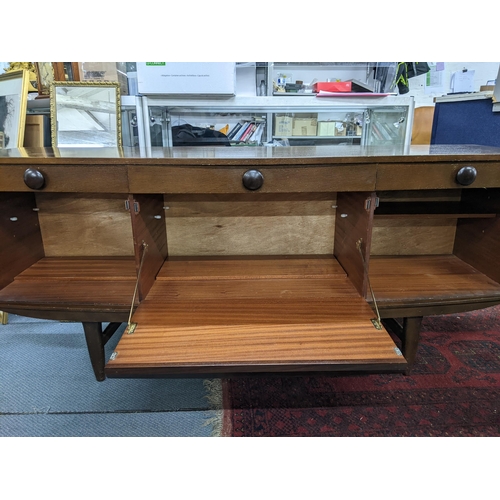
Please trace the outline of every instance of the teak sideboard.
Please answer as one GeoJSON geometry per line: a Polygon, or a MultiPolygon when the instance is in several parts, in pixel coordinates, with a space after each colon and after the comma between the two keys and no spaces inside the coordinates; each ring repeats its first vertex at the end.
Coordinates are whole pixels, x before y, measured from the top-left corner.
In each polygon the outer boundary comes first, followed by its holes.
{"type": "Polygon", "coordinates": [[[25,316],[82,322],[95,377],[226,376],[239,373],[366,371],[408,371],[416,358],[422,318],[428,315],[454,313],[488,307],[500,302],[500,150],[477,146],[415,147],[407,155],[376,148],[322,146],[279,148],[187,148],[136,150],[48,149],[0,150],[0,310],[25,316]],[[104,345],[123,323],[128,324],[110,359],[105,359],[104,345]],[[385,328],[390,324],[401,337],[401,351],[385,328]]]}

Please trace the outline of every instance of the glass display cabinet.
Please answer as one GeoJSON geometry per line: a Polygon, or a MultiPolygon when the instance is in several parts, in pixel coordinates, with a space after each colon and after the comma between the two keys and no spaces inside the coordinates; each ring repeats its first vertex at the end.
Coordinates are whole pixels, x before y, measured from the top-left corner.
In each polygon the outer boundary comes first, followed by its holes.
{"type": "Polygon", "coordinates": [[[395,151],[404,153],[410,145],[414,103],[412,97],[385,96],[356,97],[352,95],[343,97],[285,96],[234,97],[229,99],[212,100],[200,99],[176,99],[157,96],[142,96],[145,146],[158,147],[210,145],[239,146],[281,145],[300,146],[333,145],[381,145],[393,147],[395,151]]]}

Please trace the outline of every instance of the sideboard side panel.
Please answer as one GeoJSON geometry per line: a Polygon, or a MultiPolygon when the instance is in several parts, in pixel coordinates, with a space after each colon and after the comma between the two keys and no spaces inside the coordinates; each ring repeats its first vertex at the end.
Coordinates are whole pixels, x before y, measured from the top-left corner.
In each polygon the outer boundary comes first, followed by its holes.
{"type": "Polygon", "coordinates": [[[8,284],[19,274],[44,256],[44,251],[36,208],[35,196],[31,193],[0,193],[0,289],[8,284]]]}
{"type": "Polygon", "coordinates": [[[458,219],[454,249],[455,255],[498,283],[500,283],[500,263],[499,259],[500,251],[500,189],[488,189],[486,190],[476,190],[464,191],[462,197],[462,205],[470,210],[474,207],[479,212],[485,212],[489,211],[498,215],[494,218],[458,219]]]}

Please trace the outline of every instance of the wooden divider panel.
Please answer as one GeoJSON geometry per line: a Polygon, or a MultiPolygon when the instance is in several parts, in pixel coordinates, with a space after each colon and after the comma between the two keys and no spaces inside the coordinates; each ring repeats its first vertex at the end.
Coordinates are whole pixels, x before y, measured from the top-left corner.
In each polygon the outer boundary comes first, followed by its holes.
{"type": "Polygon", "coordinates": [[[138,291],[140,300],[144,299],[154,282],[157,274],[168,254],[163,199],[163,195],[130,195],[128,199],[131,214],[135,256],[136,260],[136,266],[138,274],[140,269],[139,284],[138,291]]]}
{"type": "Polygon", "coordinates": [[[37,213],[35,198],[32,193],[0,193],[0,289],[8,284],[21,272],[44,256],[44,252],[37,213]]]}
{"type": "Polygon", "coordinates": [[[346,271],[349,278],[362,297],[366,298],[368,285],[367,276],[371,244],[371,232],[376,198],[375,193],[360,192],[358,193],[338,193],[337,200],[337,213],[335,231],[335,240],[334,255],[346,271]],[[358,248],[360,244],[362,256],[358,248]],[[366,271],[364,261],[366,265],[366,271]]]}

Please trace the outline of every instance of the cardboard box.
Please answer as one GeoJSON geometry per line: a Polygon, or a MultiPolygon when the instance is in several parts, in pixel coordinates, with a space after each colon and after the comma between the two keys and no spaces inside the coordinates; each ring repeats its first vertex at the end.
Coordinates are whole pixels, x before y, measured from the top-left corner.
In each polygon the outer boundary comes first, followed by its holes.
{"type": "Polygon", "coordinates": [[[317,93],[321,90],[331,92],[352,92],[352,82],[318,82],[313,85],[313,93],[317,93]]]}
{"type": "Polygon", "coordinates": [[[308,118],[298,117],[293,119],[293,125],[292,136],[317,136],[317,118],[308,118]]]}
{"type": "Polygon", "coordinates": [[[200,62],[137,62],[137,76],[138,90],[140,94],[157,94],[185,96],[234,96],[236,87],[236,63],[200,62]]]}
{"type": "Polygon", "coordinates": [[[51,139],[50,120],[47,115],[40,115],[28,114],[26,117],[24,140],[24,147],[51,147],[51,139]]]}
{"type": "Polygon", "coordinates": [[[334,136],[335,132],[335,122],[331,121],[320,121],[322,122],[318,122],[318,126],[317,133],[318,136],[334,136]]]}
{"type": "Polygon", "coordinates": [[[293,115],[275,115],[275,122],[274,135],[281,137],[288,137],[292,136],[293,126],[293,115]]]}
{"type": "Polygon", "coordinates": [[[80,75],[81,81],[99,81],[118,82],[120,85],[120,91],[122,95],[129,95],[128,83],[128,79],[126,71],[126,63],[122,62],[79,62],[80,75]]]}

